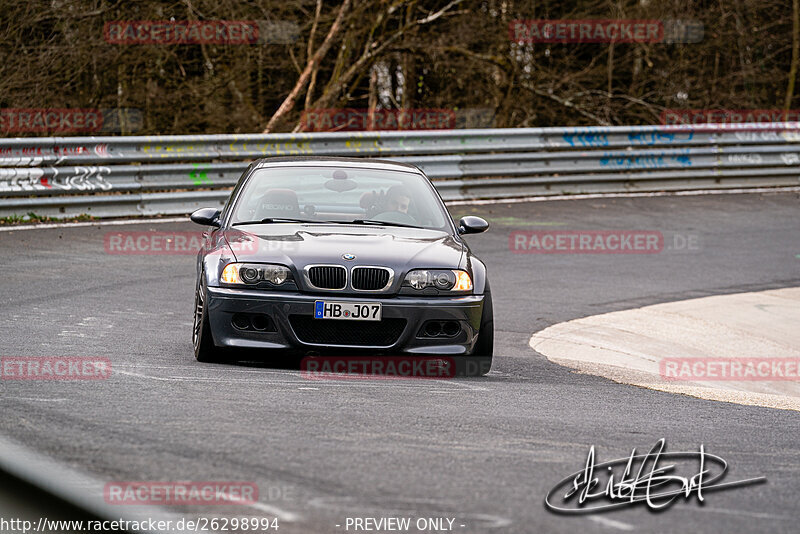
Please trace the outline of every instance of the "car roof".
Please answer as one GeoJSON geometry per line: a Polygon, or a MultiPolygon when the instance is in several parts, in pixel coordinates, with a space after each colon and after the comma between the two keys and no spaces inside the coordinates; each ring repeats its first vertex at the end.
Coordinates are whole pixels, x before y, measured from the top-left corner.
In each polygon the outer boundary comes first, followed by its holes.
{"type": "Polygon", "coordinates": [[[255,168],[281,167],[322,166],[381,169],[422,174],[421,170],[413,165],[405,163],[378,159],[366,158],[333,157],[323,156],[283,156],[279,157],[272,157],[259,159],[253,164],[255,168]]]}

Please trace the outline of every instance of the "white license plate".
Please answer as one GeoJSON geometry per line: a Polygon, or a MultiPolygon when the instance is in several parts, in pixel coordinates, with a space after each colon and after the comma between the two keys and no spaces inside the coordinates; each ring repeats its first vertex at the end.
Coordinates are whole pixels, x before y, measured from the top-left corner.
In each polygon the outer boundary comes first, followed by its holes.
{"type": "Polygon", "coordinates": [[[381,321],[382,303],[362,303],[340,302],[324,301],[316,300],[314,310],[314,318],[319,319],[363,320],[376,321],[381,321]]]}

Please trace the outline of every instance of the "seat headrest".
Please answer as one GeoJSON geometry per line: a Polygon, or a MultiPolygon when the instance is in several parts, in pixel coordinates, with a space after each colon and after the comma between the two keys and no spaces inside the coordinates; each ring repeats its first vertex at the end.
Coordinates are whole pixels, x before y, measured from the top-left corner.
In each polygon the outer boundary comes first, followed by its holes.
{"type": "Polygon", "coordinates": [[[295,192],[288,189],[273,189],[268,191],[262,196],[258,212],[259,218],[280,217],[284,217],[297,218],[300,214],[299,203],[295,192]]]}

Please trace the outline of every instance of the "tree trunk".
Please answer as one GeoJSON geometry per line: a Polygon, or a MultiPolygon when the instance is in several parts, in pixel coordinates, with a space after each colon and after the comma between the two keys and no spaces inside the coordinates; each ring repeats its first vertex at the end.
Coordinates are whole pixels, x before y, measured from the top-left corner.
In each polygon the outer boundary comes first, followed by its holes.
{"type": "Polygon", "coordinates": [[[800,0],[793,0],[793,11],[792,48],[792,54],[790,70],[785,99],[784,108],[787,112],[790,109],[793,97],[795,84],[798,68],[798,63],[800,60],[800,0]]]}
{"type": "Polygon", "coordinates": [[[341,29],[344,16],[350,6],[351,0],[345,0],[339,9],[337,16],[326,37],[321,46],[312,57],[308,58],[307,63],[305,67],[292,90],[269,121],[265,129],[262,133],[270,133],[281,120],[293,109],[298,97],[300,93],[308,82],[315,67],[323,58],[330,48],[336,36],[341,29]]]}

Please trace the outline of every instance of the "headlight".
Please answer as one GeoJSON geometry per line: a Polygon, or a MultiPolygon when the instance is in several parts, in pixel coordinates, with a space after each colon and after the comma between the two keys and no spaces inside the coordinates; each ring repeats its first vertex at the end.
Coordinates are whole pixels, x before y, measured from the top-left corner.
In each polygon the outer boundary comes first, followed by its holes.
{"type": "Polygon", "coordinates": [[[266,281],[273,285],[278,286],[284,283],[290,276],[290,272],[288,268],[284,266],[271,264],[252,264],[230,263],[222,271],[221,278],[222,283],[252,285],[257,284],[262,281],[266,281]]]}
{"type": "Polygon", "coordinates": [[[430,287],[446,291],[469,291],[473,289],[472,281],[469,274],[465,271],[461,270],[413,270],[408,273],[405,279],[404,285],[407,285],[415,289],[420,290],[430,287]]]}
{"type": "Polygon", "coordinates": [[[228,264],[223,270],[221,277],[221,281],[225,283],[234,284],[241,284],[243,283],[239,277],[238,270],[239,264],[228,264]]]}

